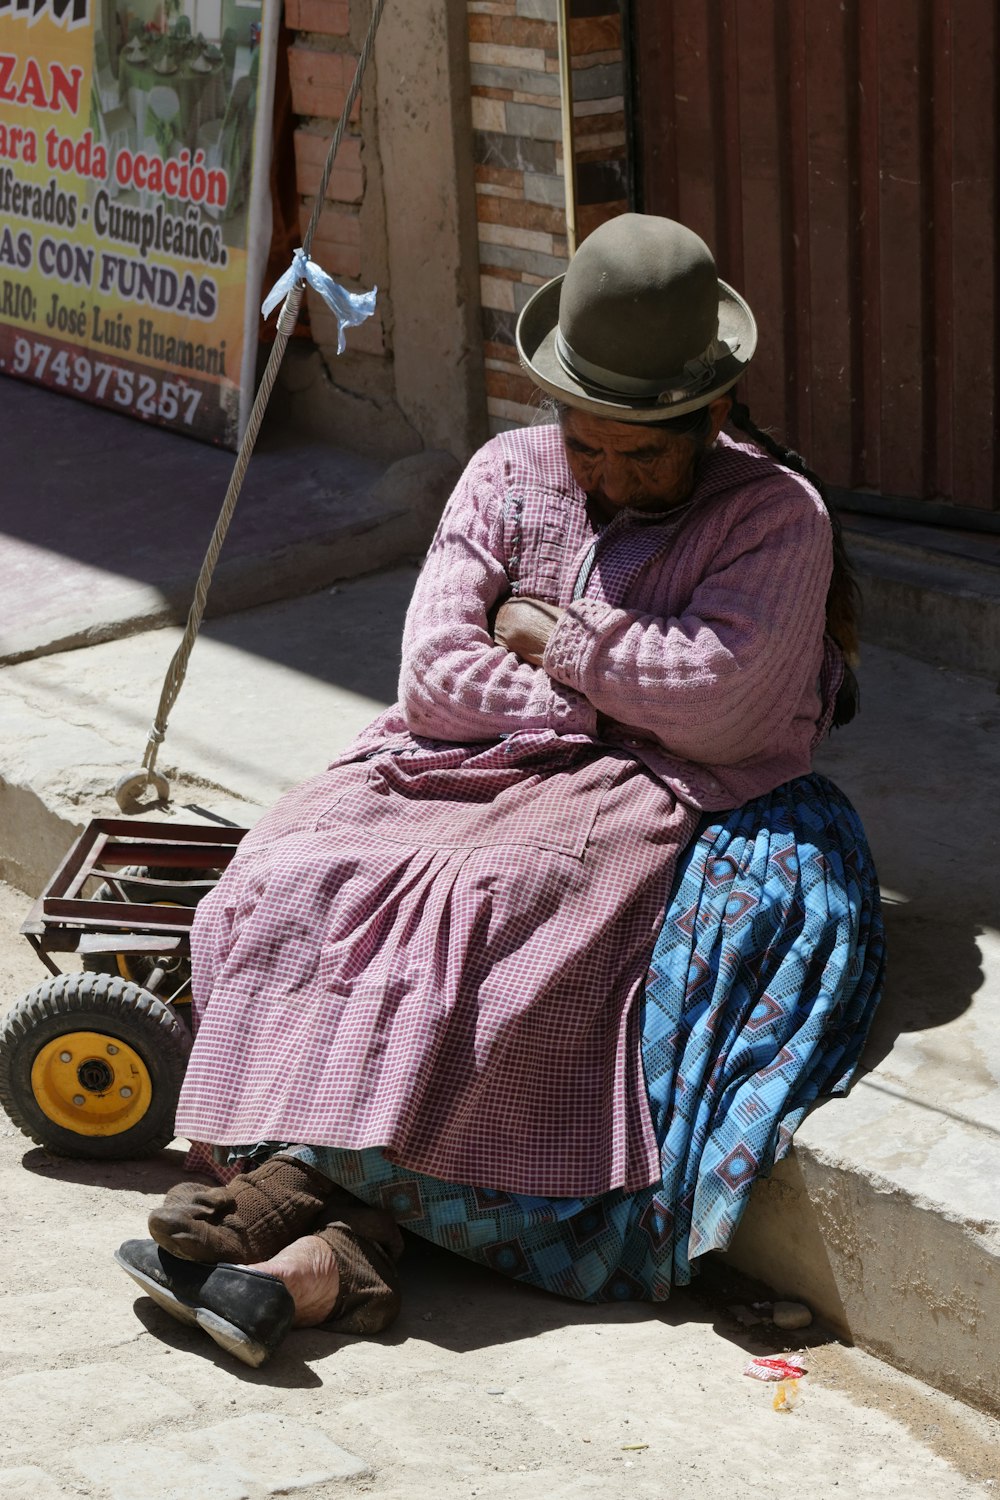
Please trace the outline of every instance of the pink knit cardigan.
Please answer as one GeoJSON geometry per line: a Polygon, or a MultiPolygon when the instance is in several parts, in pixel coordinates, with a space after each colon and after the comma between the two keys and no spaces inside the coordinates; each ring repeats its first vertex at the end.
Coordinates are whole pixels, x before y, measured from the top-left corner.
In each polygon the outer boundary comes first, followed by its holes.
{"type": "Polygon", "coordinates": [[[832,566],[830,518],[814,488],[758,450],[722,435],[702,466],[691,502],[679,515],[624,512],[595,536],[583,493],[572,478],[558,426],[545,426],[502,434],[486,445],[469,464],[445,511],[415,591],[404,634],[399,703],[374,722],[335,763],[351,761],[389,742],[399,746],[427,739],[474,743],[533,728],[583,734],[626,746],[685,802],[708,811],[734,807],[810,769],[813,747],[827,727],[842,670],[840,652],[824,634],[825,602],[832,566]],[[567,609],[548,642],[542,668],[527,664],[493,642],[488,621],[499,602],[516,593],[544,598],[567,609]]]}

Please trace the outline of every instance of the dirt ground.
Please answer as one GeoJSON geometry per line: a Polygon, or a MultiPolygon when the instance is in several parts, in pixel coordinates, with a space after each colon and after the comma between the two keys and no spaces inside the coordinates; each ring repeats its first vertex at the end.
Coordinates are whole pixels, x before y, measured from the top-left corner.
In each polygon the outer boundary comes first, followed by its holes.
{"type": "MultiPolygon", "coordinates": [[[[387,1336],[372,1342],[311,1331],[291,1334],[277,1357],[257,1372],[235,1363],[199,1332],[179,1326],[141,1295],[110,1258],[121,1239],[142,1235],[149,1206],[182,1174],[180,1145],[146,1162],[105,1163],[59,1160],[33,1145],[0,1115],[0,1193],[8,1214],[0,1242],[0,1496],[46,1500],[66,1494],[96,1500],[244,1500],[293,1491],[308,1499],[358,1492],[392,1500],[421,1496],[516,1500],[715,1500],[719,1493],[760,1498],[784,1489],[821,1500],[844,1496],[988,1497],[1000,1487],[1000,1424],[811,1329],[806,1334],[808,1373],[794,1411],[773,1411],[774,1388],[743,1377],[750,1354],[802,1347],[763,1323],[745,1328],[729,1309],[760,1294],[717,1268],[663,1306],[583,1307],[527,1290],[414,1241],[408,1245],[405,1312],[387,1336]]],[[[0,1011],[46,977],[17,929],[29,902],[0,885],[0,1011]]]]}

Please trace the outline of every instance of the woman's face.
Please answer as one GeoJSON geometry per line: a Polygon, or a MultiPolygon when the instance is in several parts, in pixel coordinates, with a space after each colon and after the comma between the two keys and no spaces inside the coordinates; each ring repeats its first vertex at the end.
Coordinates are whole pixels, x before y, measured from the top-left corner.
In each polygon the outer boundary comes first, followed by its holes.
{"type": "Polygon", "coordinates": [[[611,421],[570,407],[560,420],[571,473],[601,517],[608,520],[625,508],[655,511],[664,510],[685,502],[694,488],[697,459],[716,439],[730,407],[729,397],[720,397],[708,406],[710,425],[704,439],[640,424],[611,421]]]}

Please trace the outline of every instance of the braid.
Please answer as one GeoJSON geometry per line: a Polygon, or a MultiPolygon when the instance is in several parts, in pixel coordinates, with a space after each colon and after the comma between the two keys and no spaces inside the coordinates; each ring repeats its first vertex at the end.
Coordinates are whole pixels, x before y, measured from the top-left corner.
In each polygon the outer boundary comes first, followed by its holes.
{"type": "Polygon", "coordinates": [[[801,455],[780,443],[756,425],[744,403],[734,400],[729,419],[732,424],[783,466],[802,476],[817,490],[830,516],[833,544],[833,569],[826,602],[826,631],[841,649],[845,659],[844,679],[838,692],[832,722],[836,728],[851,721],[859,709],[859,688],[853,669],[858,653],[858,617],[860,606],[860,591],[846,552],[839,515],[832,509],[824,483],[807,465],[801,455]]]}

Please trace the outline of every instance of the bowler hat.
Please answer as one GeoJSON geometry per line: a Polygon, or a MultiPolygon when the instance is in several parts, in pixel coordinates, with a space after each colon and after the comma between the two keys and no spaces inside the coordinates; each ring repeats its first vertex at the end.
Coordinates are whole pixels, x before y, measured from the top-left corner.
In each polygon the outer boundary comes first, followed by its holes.
{"type": "Polygon", "coordinates": [[[718,277],[714,260],[706,244],[693,231],[672,220],[650,215],[624,214],[600,226],[584,241],[565,274],[543,285],[526,304],[518,320],[516,335],[519,357],[539,387],[571,406],[619,422],[655,422],[685,415],[708,404],[734,384],[753,356],[757,337],[755,319],[745,300],[718,277]]]}

